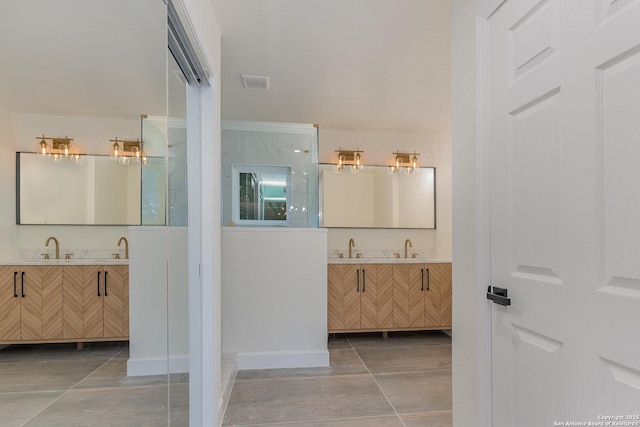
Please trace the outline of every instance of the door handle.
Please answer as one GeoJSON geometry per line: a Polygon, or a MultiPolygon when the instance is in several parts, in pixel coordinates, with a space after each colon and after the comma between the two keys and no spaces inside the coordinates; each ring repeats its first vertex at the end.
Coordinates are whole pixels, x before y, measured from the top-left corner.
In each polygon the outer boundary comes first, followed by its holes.
{"type": "Polygon", "coordinates": [[[14,297],[16,298],[18,297],[17,290],[17,278],[18,272],[14,272],[14,278],[13,282],[14,288],[14,297]]]}
{"type": "Polygon", "coordinates": [[[360,292],[360,269],[357,269],[357,292],[360,292]]]}
{"type": "Polygon", "coordinates": [[[100,271],[98,271],[97,274],[97,296],[99,297],[101,296],[100,291],[100,271]]]}
{"type": "Polygon", "coordinates": [[[366,281],[365,280],[365,270],[363,267],[362,272],[362,292],[365,292],[366,281]]]}
{"type": "Polygon", "coordinates": [[[21,275],[21,295],[23,299],[26,296],[24,292],[24,280],[25,272],[22,272],[21,275]]]}
{"type": "Polygon", "coordinates": [[[105,297],[108,296],[107,289],[107,271],[105,271],[104,274],[104,295],[105,297]]]}
{"type": "Polygon", "coordinates": [[[502,288],[489,286],[487,292],[487,299],[491,300],[495,303],[503,306],[507,306],[511,305],[511,300],[507,297],[508,293],[507,288],[502,288]]]}

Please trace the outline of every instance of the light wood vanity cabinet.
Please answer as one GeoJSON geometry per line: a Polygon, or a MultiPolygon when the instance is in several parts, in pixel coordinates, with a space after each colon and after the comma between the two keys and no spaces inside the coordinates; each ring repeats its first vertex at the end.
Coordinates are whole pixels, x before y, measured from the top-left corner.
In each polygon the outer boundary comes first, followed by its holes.
{"type": "Polygon", "coordinates": [[[124,265],[97,266],[93,265],[70,265],[10,266],[0,265],[0,344],[20,343],[92,341],[105,340],[127,340],[129,325],[128,296],[128,266],[124,265]],[[98,290],[97,277],[100,271],[100,297],[97,296],[98,290]],[[107,281],[107,287],[105,296],[104,281],[105,276],[107,281]]]}
{"type": "Polygon", "coordinates": [[[379,331],[429,329],[447,329],[451,327],[451,263],[426,264],[399,263],[395,264],[328,264],[328,332],[379,331]]]}
{"type": "Polygon", "coordinates": [[[328,325],[329,331],[346,330],[375,330],[392,326],[393,320],[392,288],[391,283],[392,266],[385,264],[365,264],[361,265],[349,264],[328,264],[328,325]]]}

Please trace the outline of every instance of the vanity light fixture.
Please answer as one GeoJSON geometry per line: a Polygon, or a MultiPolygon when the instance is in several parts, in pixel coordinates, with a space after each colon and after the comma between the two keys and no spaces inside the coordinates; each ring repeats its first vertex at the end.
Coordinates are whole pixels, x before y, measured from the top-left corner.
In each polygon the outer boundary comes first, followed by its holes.
{"type": "Polygon", "coordinates": [[[391,154],[394,154],[394,164],[388,167],[389,174],[395,174],[400,171],[404,170],[405,174],[411,174],[415,172],[419,172],[418,160],[417,158],[420,154],[414,151],[413,153],[407,153],[397,151],[391,154]]]}
{"type": "Polygon", "coordinates": [[[36,139],[40,140],[39,145],[39,154],[44,157],[52,157],[56,162],[62,158],[73,158],[74,156],[71,149],[71,143],[72,139],[65,136],[64,138],[50,137],[46,137],[44,135],[36,137],[36,139]],[[51,146],[47,145],[47,140],[51,140],[51,146]]]}
{"type": "Polygon", "coordinates": [[[365,152],[359,149],[355,150],[345,150],[339,149],[334,151],[338,153],[338,159],[336,165],[336,171],[341,172],[347,165],[352,167],[350,167],[351,172],[356,173],[362,170],[364,167],[360,153],[365,152]]]}
{"type": "Polygon", "coordinates": [[[113,143],[112,149],[113,148],[110,159],[124,165],[129,165],[131,162],[136,163],[140,163],[141,159],[146,164],[146,157],[143,156],[142,149],[142,143],[137,138],[135,141],[131,140],[123,140],[116,138],[109,141],[113,143]],[[122,144],[122,147],[119,145],[122,144]]]}

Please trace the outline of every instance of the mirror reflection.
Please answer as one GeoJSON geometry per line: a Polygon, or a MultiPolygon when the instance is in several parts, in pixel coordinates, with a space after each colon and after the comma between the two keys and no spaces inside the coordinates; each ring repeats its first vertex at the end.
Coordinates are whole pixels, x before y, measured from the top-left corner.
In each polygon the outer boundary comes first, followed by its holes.
{"type": "Polygon", "coordinates": [[[289,206],[290,192],[291,168],[281,166],[233,165],[233,215],[235,223],[247,225],[284,225],[288,223],[287,216],[287,206],[289,206]]]}
{"type": "Polygon", "coordinates": [[[357,173],[337,172],[334,164],[320,164],[319,169],[320,178],[321,222],[322,227],[351,228],[436,228],[435,215],[435,168],[420,168],[411,174],[389,174],[387,166],[367,166],[357,173]]]}

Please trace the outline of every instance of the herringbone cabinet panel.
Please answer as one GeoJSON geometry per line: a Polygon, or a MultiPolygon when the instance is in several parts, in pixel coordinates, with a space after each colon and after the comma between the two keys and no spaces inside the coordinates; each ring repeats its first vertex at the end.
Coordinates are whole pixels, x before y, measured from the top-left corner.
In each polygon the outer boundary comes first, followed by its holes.
{"type": "Polygon", "coordinates": [[[42,339],[63,339],[63,267],[47,265],[42,267],[42,339]]]}
{"type": "Polygon", "coordinates": [[[22,270],[20,275],[21,287],[19,293],[21,297],[20,320],[21,331],[20,336],[20,340],[38,340],[42,338],[42,282],[41,280],[42,266],[22,266],[22,270]]]}
{"type": "Polygon", "coordinates": [[[442,270],[439,264],[428,264],[423,267],[426,273],[427,286],[426,286],[424,294],[425,308],[425,326],[430,327],[434,327],[441,326],[440,292],[441,290],[442,270]]]}
{"type": "Polygon", "coordinates": [[[420,264],[408,264],[408,280],[409,302],[409,326],[413,328],[417,328],[425,326],[425,295],[426,289],[423,281],[424,269],[424,265],[420,264]]]}
{"type": "Polygon", "coordinates": [[[344,329],[344,301],[343,280],[344,276],[343,265],[335,264],[328,264],[328,288],[327,292],[328,298],[328,331],[344,329]]]}
{"type": "Polygon", "coordinates": [[[452,268],[451,264],[433,264],[438,267],[439,273],[440,301],[440,314],[441,316],[440,323],[442,327],[449,328],[452,326],[452,268]]]}
{"type": "Polygon", "coordinates": [[[83,272],[83,337],[104,337],[104,320],[103,297],[104,294],[103,285],[104,278],[101,266],[93,266],[89,265],[84,267],[83,272]]]}
{"type": "Polygon", "coordinates": [[[405,328],[410,326],[410,320],[409,316],[410,308],[409,277],[409,264],[398,264],[393,266],[393,299],[394,307],[393,311],[394,323],[394,328],[405,328]]]}
{"type": "Polygon", "coordinates": [[[345,329],[360,329],[360,291],[361,286],[360,269],[358,265],[353,265],[349,264],[344,266],[344,280],[343,284],[344,300],[344,319],[345,329]]]}
{"type": "Polygon", "coordinates": [[[16,282],[16,292],[20,292],[19,285],[19,269],[15,266],[6,266],[0,265],[0,341],[9,340],[20,340],[20,298],[14,291],[14,279],[16,282]]]}
{"type": "Polygon", "coordinates": [[[360,268],[361,279],[360,306],[360,327],[364,329],[375,329],[378,325],[378,309],[377,286],[377,265],[362,265],[360,268]]]}
{"type": "Polygon", "coordinates": [[[63,338],[70,339],[83,337],[84,329],[83,321],[84,315],[83,265],[63,266],[63,338]]]}
{"type": "Polygon", "coordinates": [[[124,306],[124,266],[104,266],[104,337],[121,337],[125,335],[124,324],[125,313],[124,306]]]}
{"type": "Polygon", "coordinates": [[[377,306],[377,314],[378,318],[377,325],[378,328],[393,328],[393,314],[394,310],[393,289],[393,264],[379,264],[376,266],[377,306]]]}

